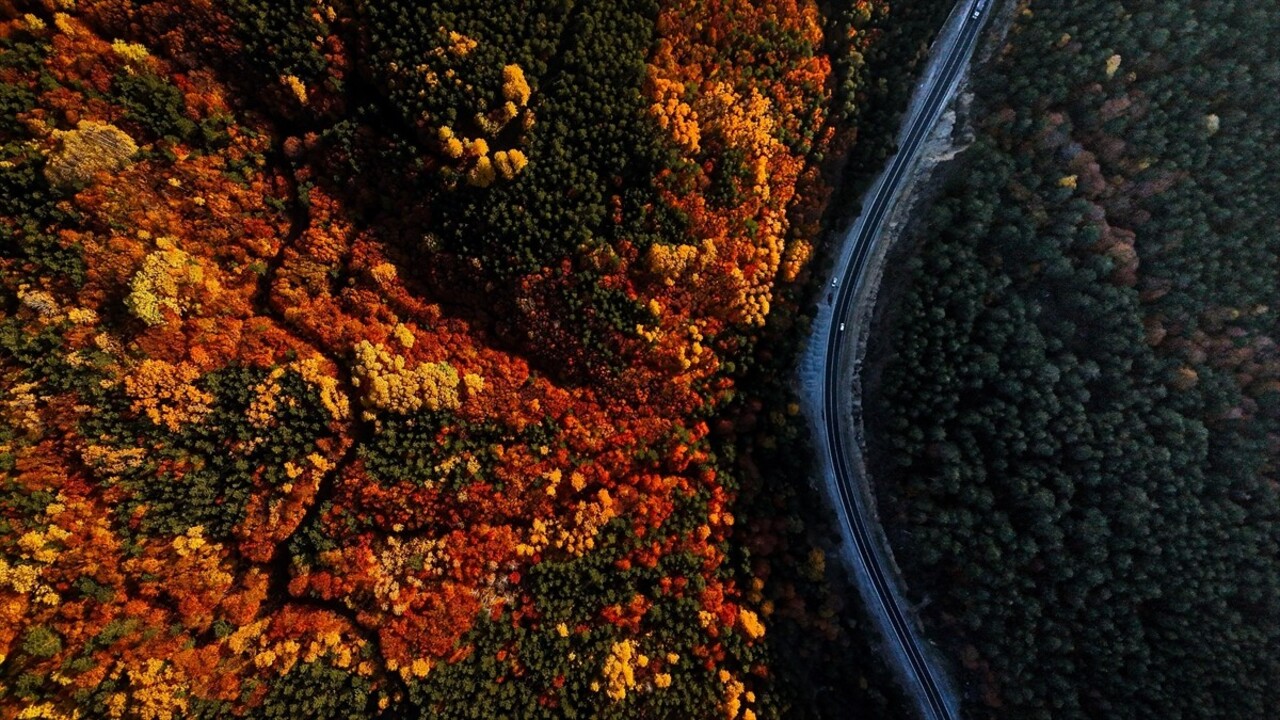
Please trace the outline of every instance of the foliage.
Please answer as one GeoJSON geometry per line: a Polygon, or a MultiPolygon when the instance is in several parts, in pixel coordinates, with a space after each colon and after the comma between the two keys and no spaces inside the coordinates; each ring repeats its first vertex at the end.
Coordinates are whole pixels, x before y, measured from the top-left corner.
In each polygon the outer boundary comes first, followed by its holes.
{"type": "Polygon", "coordinates": [[[365,679],[320,662],[306,662],[299,664],[273,683],[261,706],[250,712],[246,717],[265,720],[295,718],[301,716],[331,720],[360,720],[371,716],[371,684],[365,679]]]}
{"type": "Polygon", "coordinates": [[[58,188],[88,183],[98,173],[119,170],[137,150],[137,146],[131,138],[113,125],[83,120],[75,129],[55,136],[60,140],[60,145],[49,157],[44,172],[50,183],[58,188]]]}
{"type": "Polygon", "coordinates": [[[163,138],[168,137],[186,139],[195,132],[197,125],[185,116],[185,100],[177,87],[162,78],[147,72],[126,72],[117,76],[112,82],[112,95],[124,110],[126,119],[144,128],[156,137],[163,138]]]}
{"type": "Polygon", "coordinates": [[[1031,718],[1136,717],[1250,718],[1264,716],[1280,670],[1276,654],[1280,575],[1274,455],[1280,426],[1268,406],[1280,369],[1274,347],[1277,293],[1273,202],[1280,192],[1269,159],[1280,105],[1249,80],[1280,68],[1270,41],[1280,13],[1253,3],[1085,3],[1031,7],[1016,20],[1006,52],[978,75],[980,131],[922,232],[924,241],[888,347],[892,353],[875,406],[888,499],[909,571],[937,599],[929,613],[954,638],[953,649],[982,686],[978,716],[1031,718]]]}
{"type": "MultiPolygon", "coordinates": [[[[817,565],[808,558],[822,530],[803,526],[799,432],[783,381],[788,341],[836,158],[856,128],[837,124],[824,16],[815,2],[353,2],[85,0],[26,4],[33,14],[0,20],[0,696],[0,717],[771,717],[818,714],[774,643],[813,630],[821,636],[800,645],[827,666],[870,673],[874,661],[817,565]],[[784,471],[767,487],[756,458],[784,471]]],[[[828,702],[884,707],[878,693],[851,685],[828,702]]]]}

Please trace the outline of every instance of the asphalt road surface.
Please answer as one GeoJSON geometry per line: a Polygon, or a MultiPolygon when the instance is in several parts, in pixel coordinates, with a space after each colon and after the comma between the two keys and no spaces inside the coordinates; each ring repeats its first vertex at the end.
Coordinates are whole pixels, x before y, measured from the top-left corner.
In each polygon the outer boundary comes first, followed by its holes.
{"type": "Polygon", "coordinates": [[[969,62],[981,30],[991,10],[991,0],[960,0],[934,47],[934,53],[916,94],[901,134],[898,151],[863,202],[863,211],[846,236],[841,255],[846,261],[832,276],[837,280],[823,351],[821,417],[826,437],[826,462],[835,479],[837,513],[853,541],[854,569],[863,576],[860,583],[870,614],[879,621],[889,650],[886,655],[900,665],[899,674],[923,716],[929,720],[951,720],[958,717],[958,702],[911,619],[896,577],[889,570],[887,549],[878,544],[884,539],[864,502],[866,479],[850,458],[861,452],[849,422],[854,418],[844,416],[842,400],[851,392],[842,363],[851,360],[861,366],[858,317],[870,317],[857,304],[871,294],[860,292],[886,217],[890,214],[906,181],[915,171],[924,145],[951,100],[969,62]]]}

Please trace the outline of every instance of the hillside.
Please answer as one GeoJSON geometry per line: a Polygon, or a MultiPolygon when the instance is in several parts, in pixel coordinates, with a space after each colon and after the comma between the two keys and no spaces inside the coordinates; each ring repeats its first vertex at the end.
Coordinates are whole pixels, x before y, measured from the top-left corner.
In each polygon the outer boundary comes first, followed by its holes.
{"type": "Polygon", "coordinates": [[[917,229],[906,294],[884,334],[893,355],[871,405],[883,508],[912,586],[933,599],[925,614],[970,675],[974,718],[1259,718],[1271,716],[1272,692],[1280,683],[1280,525],[1275,458],[1280,447],[1280,379],[1276,145],[1280,105],[1267,85],[1280,75],[1280,11],[1262,2],[1039,2],[1020,2],[1006,45],[975,75],[976,140],[951,169],[949,186],[917,229]]]}
{"type": "Polygon", "coordinates": [[[933,27],[936,5],[896,11],[879,1],[822,9],[813,1],[436,2],[268,0],[8,0],[0,16],[0,718],[801,717],[899,712],[826,553],[831,537],[807,483],[806,448],[787,383],[823,218],[846,156],[881,157],[912,67],[933,27]]]}

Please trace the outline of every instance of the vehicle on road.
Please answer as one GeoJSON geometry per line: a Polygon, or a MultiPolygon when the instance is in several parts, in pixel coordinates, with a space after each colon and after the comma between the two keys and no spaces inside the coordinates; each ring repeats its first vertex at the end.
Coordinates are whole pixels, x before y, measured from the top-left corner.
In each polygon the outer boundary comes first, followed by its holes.
{"type": "MultiPolygon", "coordinates": [[[[944,53],[932,59],[936,72],[927,72],[917,92],[922,101],[914,107],[904,124],[899,143],[873,191],[863,200],[856,223],[844,240],[849,254],[835,273],[831,289],[848,280],[838,296],[829,289],[828,304],[835,300],[830,321],[819,326],[825,336],[821,403],[815,407],[825,451],[824,463],[831,494],[851,548],[849,560],[870,613],[894,652],[888,653],[924,720],[956,720],[960,699],[948,685],[945,673],[930,657],[936,651],[914,623],[911,610],[893,574],[890,552],[877,535],[877,520],[863,501],[867,478],[858,470],[857,425],[850,431],[842,414],[842,398],[854,385],[846,382],[841,355],[852,351],[854,375],[862,372],[862,349],[843,340],[847,322],[859,322],[856,307],[875,294],[857,293],[864,274],[906,179],[910,177],[930,132],[936,127],[964,73],[986,19],[983,14],[990,0],[957,0],[949,39],[944,53]]],[[[860,398],[853,398],[853,416],[861,417],[860,398]]],[[[862,336],[862,328],[852,328],[851,334],[862,336]]]]}

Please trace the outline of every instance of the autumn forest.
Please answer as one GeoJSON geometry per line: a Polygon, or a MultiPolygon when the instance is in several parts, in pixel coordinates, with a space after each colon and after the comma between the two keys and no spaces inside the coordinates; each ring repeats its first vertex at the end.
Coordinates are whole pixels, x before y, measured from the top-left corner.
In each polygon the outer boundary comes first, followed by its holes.
{"type": "Polygon", "coordinates": [[[885,133],[859,141],[857,127],[891,128],[938,11],[919,4],[900,13],[881,1],[821,6],[810,0],[439,2],[268,0],[7,0],[0,3],[0,672],[0,718],[724,717],[828,716],[842,707],[893,713],[898,701],[858,623],[854,598],[825,561],[832,537],[806,478],[802,423],[787,383],[823,220],[846,157],[884,155],[885,133]]]}
{"type": "MultiPolygon", "coordinates": [[[[911,718],[913,703],[849,571],[801,402],[797,366],[832,278],[833,252],[894,142],[931,43],[955,3],[937,0],[0,0],[0,719],[634,719],[911,718]]],[[[1280,10],[1244,0],[993,0],[947,159],[922,187],[888,257],[860,385],[870,486],[910,604],[969,718],[1268,719],[1280,678],[1280,320],[1277,144],[1280,10]]]]}

